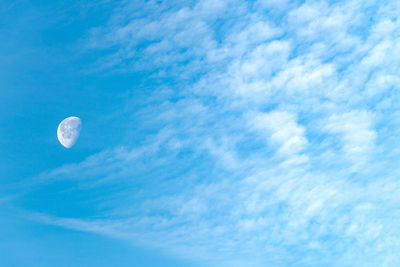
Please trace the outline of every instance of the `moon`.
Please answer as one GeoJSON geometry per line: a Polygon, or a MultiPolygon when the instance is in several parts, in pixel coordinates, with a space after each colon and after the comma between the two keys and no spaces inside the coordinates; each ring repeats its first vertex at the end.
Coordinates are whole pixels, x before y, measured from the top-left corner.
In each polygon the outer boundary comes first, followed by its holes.
{"type": "Polygon", "coordinates": [[[72,116],[63,120],[59,125],[57,131],[57,136],[59,141],[63,146],[67,148],[71,148],[76,142],[79,136],[81,128],[81,119],[78,117],[72,116]]]}

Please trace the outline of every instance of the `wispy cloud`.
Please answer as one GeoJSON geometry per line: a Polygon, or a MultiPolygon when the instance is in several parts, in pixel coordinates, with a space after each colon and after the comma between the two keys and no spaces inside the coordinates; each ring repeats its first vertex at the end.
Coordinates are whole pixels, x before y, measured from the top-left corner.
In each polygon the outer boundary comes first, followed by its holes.
{"type": "Polygon", "coordinates": [[[177,2],[173,5],[155,2],[124,4],[118,8],[106,27],[93,28],[90,49],[108,49],[108,55],[95,63],[104,71],[143,71],[152,79],[166,79],[166,84],[154,87],[150,98],[156,99],[140,110],[123,110],[142,123],[134,125],[149,130],[146,140],[134,146],[123,144],[118,148],[91,156],[79,164],[68,165],[39,175],[45,181],[72,180],[85,192],[104,191],[108,193],[93,200],[98,219],[85,217],[63,218],[61,214],[31,215],[43,222],[80,230],[104,234],[159,248],[183,257],[196,258],[211,265],[308,266],[392,266],[400,264],[398,256],[400,233],[397,228],[400,183],[396,180],[400,170],[397,166],[400,150],[396,148],[399,133],[398,106],[400,38],[400,5],[395,1],[322,1],[318,2],[260,1],[250,2],[232,0],[220,1],[177,2]]]}

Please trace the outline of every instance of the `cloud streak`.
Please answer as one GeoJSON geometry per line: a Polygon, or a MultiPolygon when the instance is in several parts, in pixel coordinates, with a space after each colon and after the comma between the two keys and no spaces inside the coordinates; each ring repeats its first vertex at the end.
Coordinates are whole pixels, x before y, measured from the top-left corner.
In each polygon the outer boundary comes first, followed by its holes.
{"type": "MultiPolygon", "coordinates": [[[[156,81],[168,81],[152,89],[149,105],[137,110],[128,106],[123,112],[135,119],[136,127],[148,130],[145,140],[137,145],[127,144],[92,156],[78,164],[67,165],[41,174],[40,179],[52,183],[56,181],[72,181],[79,192],[108,192],[91,202],[96,219],[80,215],[73,218],[66,218],[61,214],[44,214],[32,213],[31,217],[49,224],[107,235],[154,247],[213,266],[325,266],[394,266],[400,264],[398,257],[400,234],[397,228],[400,184],[397,180],[400,169],[396,165],[400,152],[395,146],[399,132],[397,74],[399,70],[400,6],[394,1],[381,2],[375,1],[318,2],[248,1],[218,1],[178,2],[173,5],[151,1],[139,4],[124,3],[110,19],[107,26],[93,29],[89,48],[111,51],[96,63],[96,71],[143,72],[156,81]]],[[[126,138],[136,138],[127,131],[126,138]]]]}

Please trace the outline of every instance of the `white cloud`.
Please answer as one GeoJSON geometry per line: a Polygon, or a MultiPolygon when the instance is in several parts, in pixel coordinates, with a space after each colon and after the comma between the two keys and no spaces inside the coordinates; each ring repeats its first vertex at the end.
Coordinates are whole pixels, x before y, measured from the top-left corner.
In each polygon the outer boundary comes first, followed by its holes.
{"type": "MultiPolygon", "coordinates": [[[[395,2],[359,1],[323,2],[307,1],[301,3],[275,0],[254,2],[236,1],[200,1],[188,4],[179,1],[176,5],[153,2],[123,5],[111,19],[107,26],[93,30],[92,47],[109,48],[110,54],[96,62],[105,70],[132,71],[141,70],[154,80],[167,77],[171,87],[154,85],[149,106],[136,110],[127,109],[135,118],[135,127],[147,130],[145,141],[134,146],[122,144],[121,148],[97,154],[78,164],[66,166],[44,173],[40,177],[48,183],[57,179],[70,179],[77,182],[80,189],[96,192],[106,186],[108,193],[93,201],[100,219],[80,218],[64,218],[59,214],[39,216],[44,222],[70,228],[99,233],[162,249],[181,256],[220,266],[379,266],[397,266],[400,235],[398,228],[398,183],[400,151],[396,146],[400,132],[398,114],[399,32],[399,5],[395,2]]],[[[136,138],[127,133],[127,138],[136,138]]]]}
{"type": "Polygon", "coordinates": [[[268,113],[259,113],[255,115],[253,121],[252,119],[251,127],[265,135],[265,138],[268,139],[270,144],[278,147],[277,153],[284,156],[290,156],[294,154],[300,153],[304,149],[307,144],[307,140],[305,136],[305,130],[303,126],[298,125],[296,120],[296,116],[287,112],[277,111],[273,111],[268,113]]]}
{"type": "Polygon", "coordinates": [[[377,137],[377,133],[374,129],[374,117],[372,113],[364,110],[359,111],[358,110],[340,114],[334,114],[330,116],[326,122],[324,129],[330,133],[334,134],[338,134],[341,141],[341,146],[346,157],[356,163],[361,164],[365,160],[371,156],[375,149],[375,145],[377,137]]]}

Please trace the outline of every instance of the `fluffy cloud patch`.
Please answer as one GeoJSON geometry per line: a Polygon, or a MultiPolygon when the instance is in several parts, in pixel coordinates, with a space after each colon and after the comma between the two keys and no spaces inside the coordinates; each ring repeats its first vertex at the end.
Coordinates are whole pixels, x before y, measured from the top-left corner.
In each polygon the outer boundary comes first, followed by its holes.
{"type": "MultiPolygon", "coordinates": [[[[400,233],[397,227],[400,183],[398,183],[400,151],[396,146],[400,133],[398,81],[399,66],[399,23],[400,5],[395,1],[304,1],[261,1],[251,2],[231,0],[227,1],[197,1],[169,3],[152,1],[139,4],[122,3],[107,25],[91,30],[90,49],[105,49],[107,54],[96,62],[93,71],[112,72],[144,72],[154,84],[148,97],[148,105],[135,109],[128,104],[124,111],[129,118],[135,118],[135,129],[143,129],[145,140],[138,144],[123,143],[120,147],[94,155],[79,164],[67,165],[40,175],[41,182],[72,181],[71,189],[94,195],[96,200],[88,201],[98,219],[86,217],[64,218],[63,214],[34,214],[34,218],[51,224],[108,235],[153,247],[214,266],[399,266],[400,233]]],[[[136,138],[129,132],[125,132],[127,139],[136,138]]]]}

